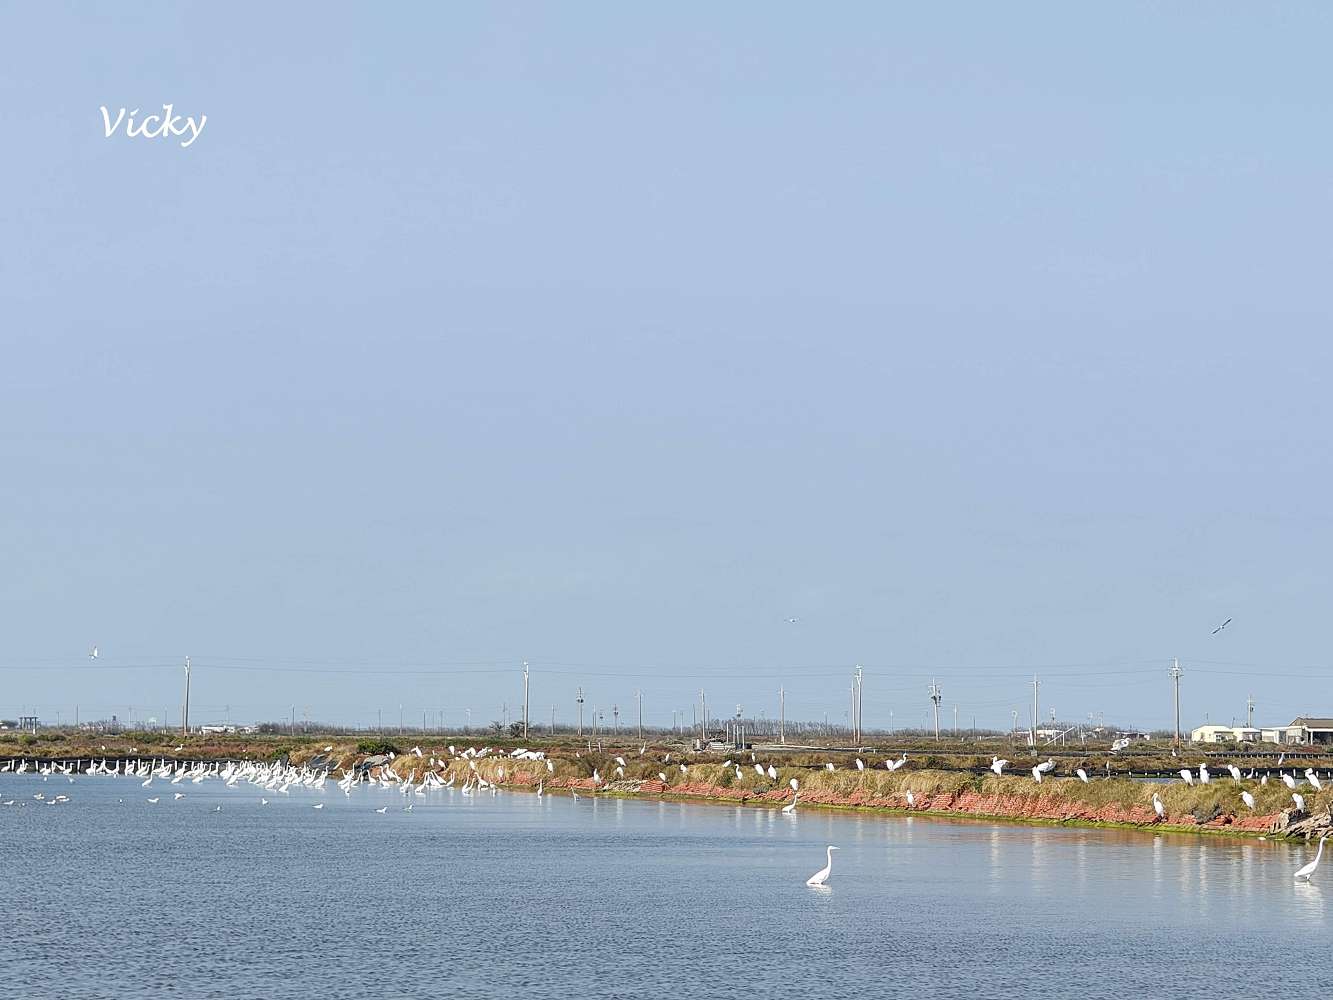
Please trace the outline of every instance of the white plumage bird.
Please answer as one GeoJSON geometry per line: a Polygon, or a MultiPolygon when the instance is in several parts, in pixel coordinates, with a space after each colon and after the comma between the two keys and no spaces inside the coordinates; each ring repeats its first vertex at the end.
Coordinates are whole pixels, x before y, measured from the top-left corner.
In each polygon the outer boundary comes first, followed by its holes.
{"type": "Polygon", "coordinates": [[[1152,797],[1153,807],[1158,819],[1164,819],[1166,814],[1164,806],[1158,794],[1155,791],[1152,797]]]}
{"type": "Polygon", "coordinates": [[[1181,769],[1179,773],[1183,781],[1189,786],[1193,786],[1194,781],[1192,772],[1188,769],[1181,769]]]}
{"type": "Polygon", "coordinates": [[[1297,781],[1293,776],[1283,773],[1281,775],[1281,779],[1288,789],[1293,790],[1297,787],[1297,781]]]}
{"type": "Polygon", "coordinates": [[[1077,768],[1075,773],[1080,780],[1084,783],[1089,783],[1089,778],[1084,768],[1077,768]]]}
{"type": "Polygon", "coordinates": [[[1005,767],[1010,763],[1006,760],[997,758],[998,757],[993,756],[990,768],[996,775],[1001,775],[1005,767]]]}
{"type": "Polygon", "coordinates": [[[826,853],[827,859],[827,863],[825,867],[814,874],[807,880],[806,885],[816,887],[825,885],[830,877],[832,861],[831,858],[831,852],[839,848],[833,845],[828,845],[826,853]]]}
{"type": "Polygon", "coordinates": [[[1242,800],[1247,807],[1252,811],[1255,807],[1255,801],[1252,795],[1249,791],[1242,791],[1241,796],[1242,800]]]}
{"type": "Polygon", "coordinates": [[[1031,772],[1034,779],[1037,783],[1041,783],[1043,779],[1043,772],[1039,766],[1034,766],[1031,772]]]}
{"type": "Polygon", "coordinates": [[[1322,854],[1324,843],[1328,835],[1326,834],[1320,838],[1317,852],[1314,860],[1296,871],[1294,874],[1294,879],[1309,881],[1316,870],[1319,864],[1322,854]]]}
{"type": "Polygon", "coordinates": [[[1305,812],[1305,802],[1303,796],[1298,793],[1292,792],[1292,798],[1298,812],[1303,813],[1305,812]]]}
{"type": "Polygon", "coordinates": [[[1307,768],[1304,773],[1307,781],[1317,790],[1322,790],[1322,783],[1313,769],[1307,768]]]}

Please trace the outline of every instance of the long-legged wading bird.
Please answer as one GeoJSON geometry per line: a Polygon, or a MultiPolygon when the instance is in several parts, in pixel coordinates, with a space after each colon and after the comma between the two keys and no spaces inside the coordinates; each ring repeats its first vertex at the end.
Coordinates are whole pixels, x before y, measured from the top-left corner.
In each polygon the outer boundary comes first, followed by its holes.
{"type": "Polygon", "coordinates": [[[1166,815],[1164,806],[1158,794],[1155,791],[1152,797],[1153,807],[1158,819],[1164,819],[1166,815]]]}
{"type": "Polygon", "coordinates": [[[1313,769],[1307,768],[1304,773],[1307,780],[1316,790],[1322,790],[1322,783],[1313,769]]]}
{"type": "Polygon", "coordinates": [[[1041,783],[1043,779],[1043,773],[1040,766],[1034,766],[1031,772],[1034,779],[1037,783],[1041,783]]]}
{"type": "Polygon", "coordinates": [[[997,758],[998,757],[993,756],[990,768],[996,775],[1001,775],[1005,767],[1010,763],[1006,760],[997,758]]]}
{"type": "Polygon", "coordinates": [[[1309,881],[1317,868],[1321,859],[1322,851],[1324,843],[1328,835],[1326,834],[1320,838],[1317,852],[1314,860],[1309,863],[1298,870],[1294,874],[1294,879],[1309,881]]]}
{"type": "Polygon", "coordinates": [[[792,801],[781,809],[781,813],[785,815],[794,815],[799,797],[799,791],[794,791],[793,797],[792,801]]]}
{"type": "Polygon", "coordinates": [[[822,886],[826,884],[831,873],[831,852],[840,848],[833,845],[828,845],[826,853],[828,862],[825,867],[811,876],[806,883],[809,886],[822,886]]]}
{"type": "Polygon", "coordinates": [[[1298,812],[1303,813],[1305,812],[1305,802],[1303,796],[1298,793],[1292,792],[1292,798],[1298,812]]]}
{"type": "Polygon", "coordinates": [[[1294,790],[1297,786],[1296,780],[1293,776],[1283,773],[1281,775],[1281,779],[1286,786],[1291,790],[1294,790]]]}
{"type": "Polygon", "coordinates": [[[1181,769],[1179,773],[1182,779],[1187,785],[1191,786],[1194,784],[1193,773],[1188,769],[1181,769]]]}
{"type": "Polygon", "coordinates": [[[1255,807],[1255,801],[1251,793],[1247,791],[1242,791],[1241,796],[1242,800],[1247,807],[1252,811],[1255,807]]]}
{"type": "Polygon", "coordinates": [[[1084,783],[1089,783],[1089,778],[1086,771],[1082,768],[1077,768],[1075,772],[1078,778],[1084,783]]]}
{"type": "Polygon", "coordinates": [[[1205,764],[1201,763],[1199,766],[1199,779],[1201,783],[1205,785],[1209,783],[1210,779],[1210,773],[1205,764]]]}

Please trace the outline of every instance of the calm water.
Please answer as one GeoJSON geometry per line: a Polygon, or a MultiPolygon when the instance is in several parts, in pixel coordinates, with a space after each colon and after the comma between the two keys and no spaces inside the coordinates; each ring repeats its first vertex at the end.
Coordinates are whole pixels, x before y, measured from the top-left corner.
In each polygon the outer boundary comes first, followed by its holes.
{"type": "Polygon", "coordinates": [[[0,797],[27,803],[0,809],[8,899],[0,979],[16,996],[76,998],[208,998],[587,997],[848,996],[1041,997],[1308,996],[1333,984],[1328,961],[1333,862],[1308,886],[1294,885],[1290,874],[1313,852],[1280,844],[802,812],[792,820],[769,810],[520,794],[468,797],[444,791],[410,799],[382,790],[269,793],[211,782],[142,789],[131,779],[17,777],[0,775],[0,797]],[[829,843],[840,845],[828,891],[806,888],[829,843]],[[69,804],[46,807],[31,797],[70,794],[69,804]]]}

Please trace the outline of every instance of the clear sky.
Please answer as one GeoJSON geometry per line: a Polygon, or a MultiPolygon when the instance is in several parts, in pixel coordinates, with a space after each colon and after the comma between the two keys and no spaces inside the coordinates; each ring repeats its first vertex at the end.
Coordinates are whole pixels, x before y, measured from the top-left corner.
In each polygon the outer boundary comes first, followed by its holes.
{"type": "Polygon", "coordinates": [[[1261,723],[1333,712],[1333,659],[1324,629],[1330,594],[1330,240],[1329,11],[1253,5],[777,5],[666,5],[6,4],[0,23],[0,221],[0,717],[178,713],[181,658],[194,657],[196,721],[310,716],[354,723],[441,712],[450,724],[491,719],[520,698],[519,661],[531,660],[533,716],[572,719],[577,685],[602,707],[644,694],[647,718],[661,723],[707,688],[710,704],[774,714],[784,684],[789,718],[844,718],[851,665],[865,664],[865,725],[920,725],[932,677],[965,724],[1007,725],[1041,672],[1043,709],[1160,727],[1170,720],[1169,658],[1182,657],[1185,725],[1240,717],[1252,692],[1261,723]],[[100,106],[154,109],[208,117],[194,145],[104,135],[100,106]]]}

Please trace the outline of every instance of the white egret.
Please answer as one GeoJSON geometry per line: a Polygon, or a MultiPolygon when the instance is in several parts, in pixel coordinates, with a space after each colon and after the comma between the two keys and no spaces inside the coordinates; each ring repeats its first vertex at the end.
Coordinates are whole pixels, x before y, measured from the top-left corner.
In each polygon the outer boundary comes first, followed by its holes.
{"type": "Polygon", "coordinates": [[[1164,806],[1158,794],[1154,791],[1152,798],[1153,807],[1158,819],[1164,819],[1166,815],[1164,806]]]}
{"type": "Polygon", "coordinates": [[[1266,785],[1270,777],[1266,774],[1260,778],[1261,787],[1266,785]]]}
{"type": "Polygon", "coordinates": [[[1041,772],[1046,773],[1050,772],[1056,767],[1056,763],[1053,758],[1048,758],[1048,760],[1042,763],[1037,765],[1037,767],[1041,772]]]}
{"type": "Polygon", "coordinates": [[[831,772],[835,770],[835,766],[832,762],[827,762],[825,766],[827,771],[831,772]]]}
{"type": "Polygon", "coordinates": [[[1298,793],[1292,792],[1292,799],[1299,813],[1305,813],[1305,804],[1303,796],[1298,793]]]}
{"type": "Polygon", "coordinates": [[[387,806],[375,809],[375,813],[380,814],[387,814],[387,806]]]}
{"type": "Polygon", "coordinates": [[[91,650],[89,654],[89,659],[95,659],[99,657],[99,649],[95,644],[91,650]]]}
{"type": "Polygon", "coordinates": [[[1005,767],[1010,763],[1006,760],[997,758],[998,757],[993,756],[990,768],[996,775],[1001,775],[1005,767]]]}
{"type": "Polygon", "coordinates": [[[865,771],[865,764],[863,760],[858,757],[855,761],[858,771],[865,771]]]}
{"type": "Polygon", "coordinates": [[[334,749],[332,745],[329,745],[325,747],[323,752],[327,753],[332,751],[334,749]]]}
{"type": "Polygon", "coordinates": [[[1199,766],[1199,779],[1201,783],[1205,785],[1209,783],[1210,779],[1210,774],[1205,764],[1201,763],[1199,766]]]}
{"type": "Polygon", "coordinates": [[[1241,796],[1242,800],[1247,807],[1252,811],[1255,807],[1255,801],[1252,795],[1249,791],[1242,791],[1241,796]]]}
{"type": "Polygon", "coordinates": [[[790,803],[781,808],[781,812],[785,815],[794,815],[799,796],[799,792],[794,792],[793,799],[790,803]]]}
{"type": "Polygon", "coordinates": [[[1235,764],[1227,764],[1226,767],[1233,778],[1233,780],[1237,782],[1241,780],[1241,771],[1235,764]]]}
{"type": "Polygon", "coordinates": [[[771,763],[767,768],[767,775],[770,780],[777,780],[778,772],[771,763]]]}
{"type": "Polygon", "coordinates": [[[177,801],[185,797],[183,793],[174,793],[173,800],[177,801]]]}
{"type": "Polygon", "coordinates": [[[317,803],[312,807],[316,810],[322,810],[324,807],[324,803],[317,803]]]}
{"type": "Polygon", "coordinates": [[[1322,783],[1313,769],[1307,768],[1304,773],[1307,780],[1316,790],[1322,790],[1322,783]]]}
{"type": "Polygon", "coordinates": [[[159,800],[158,796],[157,797],[149,798],[146,801],[150,804],[157,804],[159,800]]]}
{"type": "Polygon", "coordinates": [[[1297,786],[1297,781],[1293,776],[1283,773],[1281,776],[1282,781],[1290,790],[1294,790],[1297,786]]]}
{"type": "Polygon", "coordinates": [[[614,759],[616,763],[620,766],[625,766],[625,761],[623,757],[617,756],[614,759]]]}
{"type": "Polygon", "coordinates": [[[1324,842],[1327,838],[1326,834],[1320,838],[1317,852],[1314,860],[1296,871],[1294,874],[1294,879],[1309,881],[1317,868],[1321,859],[1324,842]]]}
{"type": "Polygon", "coordinates": [[[660,780],[663,784],[667,783],[668,779],[666,773],[659,771],[658,776],[660,780]]]}
{"type": "Polygon", "coordinates": [[[544,781],[539,780],[539,784],[536,793],[538,797],[543,796],[544,792],[544,781]]]}
{"type": "Polygon", "coordinates": [[[1216,627],[1211,631],[1210,635],[1216,635],[1226,628],[1233,619],[1229,616],[1225,621],[1216,627]]]}
{"type": "Polygon", "coordinates": [[[906,793],[906,799],[908,803],[909,807],[914,808],[916,803],[914,795],[912,791],[908,790],[906,793]]]}
{"type": "Polygon", "coordinates": [[[1041,783],[1043,779],[1043,773],[1040,766],[1034,766],[1031,772],[1034,779],[1037,783],[1041,783]]]}
{"type": "Polygon", "coordinates": [[[1083,768],[1078,768],[1075,773],[1083,783],[1089,783],[1089,778],[1086,772],[1083,768]]]}
{"type": "Polygon", "coordinates": [[[1188,769],[1181,769],[1179,773],[1181,777],[1188,786],[1193,786],[1194,782],[1192,772],[1188,769]]]}
{"type": "Polygon", "coordinates": [[[828,845],[826,853],[828,862],[824,868],[817,872],[808,879],[806,884],[809,886],[821,886],[825,885],[831,873],[831,851],[841,849],[833,845],[828,845]]]}

